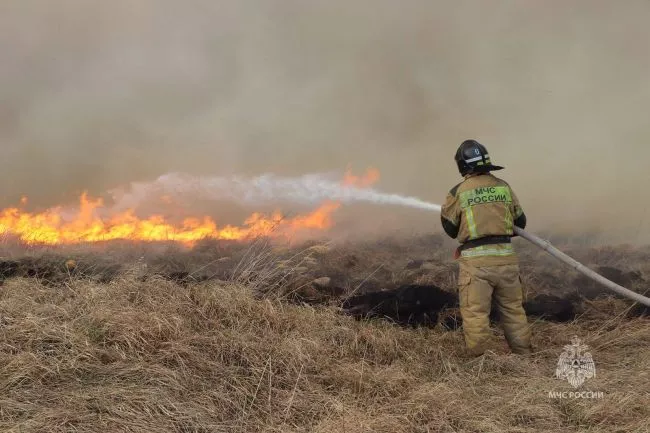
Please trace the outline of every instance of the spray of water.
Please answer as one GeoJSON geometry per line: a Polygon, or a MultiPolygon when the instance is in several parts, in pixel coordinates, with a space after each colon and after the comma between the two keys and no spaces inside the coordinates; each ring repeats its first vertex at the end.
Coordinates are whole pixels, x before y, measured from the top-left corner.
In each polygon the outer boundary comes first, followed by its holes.
{"type": "Polygon", "coordinates": [[[426,202],[414,197],[383,193],[372,188],[345,185],[340,182],[340,176],[325,173],[304,175],[299,177],[282,177],[270,174],[249,178],[235,176],[231,177],[199,177],[178,173],[172,173],[161,176],[153,182],[132,183],[128,192],[121,190],[111,191],[115,201],[114,209],[119,210],[137,207],[148,200],[168,195],[179,201],[185,201],[197,199],[218,200],[228,200],[247,205],[257,205],[271,202],[286,201],[302,204],[315,204],[329,199],[344,203],[363,202],[398,205],[439,212],[440,205],[426,202]]]}
{"type": "MultiPolygon", "coordinates": [[[[153,182],[137,183],[132,184],[128,192],[115,190],[113,194],[116,203],[114,208],[134,208],[150,199],[166,195],[176,198],[193,199],[231,200],[245,204],[275,201],[289,201],[309,204],[326,200],[334,200],[345,203],[354,202],[367,202],[379,204],[388,204],[404,206],[426,210],[440,212],[442,206],[413,197],[385,193],[366,187],[361,188],[340,183],[334,176],[326,174],[310,174],[295,178],[289,177],[280,177],[270,174],[252,178],[232,177],[196,177],[178,173],[172,173],[161,176],[153,182]]],[[[558,250],[549,243],[515,226],[515,233],[528,240],[554,257],[608,288],[624,296],[650,307],[650,298],[631,291],[605,278],[558,250]]]]}

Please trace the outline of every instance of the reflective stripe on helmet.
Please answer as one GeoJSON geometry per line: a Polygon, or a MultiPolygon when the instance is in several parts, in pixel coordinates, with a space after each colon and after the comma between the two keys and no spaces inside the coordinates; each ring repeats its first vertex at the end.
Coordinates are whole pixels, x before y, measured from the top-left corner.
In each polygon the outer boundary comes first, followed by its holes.
{"type": "Polygon", "coordinates": [[[489,245],[476,247],[461,251],[461,256],[470,258],[473,257],[498,256],[507,256],[515,254],[514,247],[510,244],[500,244],[496,245],[489,245]]]}
{"type": "Polygon", "coordinates": [[[480,156],[469,159],[465,160],[463,160],[467,163],[475,162],[481,160],[485,157],[485,159],[489,159],[489,155],[487,154],[483,156],[480,156]]]}

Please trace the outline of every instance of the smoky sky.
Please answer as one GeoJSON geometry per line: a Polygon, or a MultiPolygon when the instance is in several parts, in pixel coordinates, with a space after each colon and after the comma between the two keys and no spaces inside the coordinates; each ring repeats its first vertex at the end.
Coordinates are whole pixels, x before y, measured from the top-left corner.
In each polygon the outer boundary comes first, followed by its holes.
{"type": "MultiPolygon", "coordinates": [[[[487,146],[494,162],[507,168],[497,174],[514,186],[534,229],[614,230],[624,242],[647,236],[650,220],[647,189],[650,129],[650,28],[650,2],[590,0],[530,2],[517,1],[349,0],[136,0],[7,0],[0,3],[0,205],[9,206],[27,194],[32,205],[47,206],[74,199],[84,189],[96,194],[133,181],[144,181],[174,170],[199,175],[256,175],[268,172],[289,175],[375,166],[382,172],[381,189],[440,203],[459,177],[452,157],[462,140],[473,137],[487,146]]],[[[437,228],[437,216],[421,217],[437,228]]],[[[400,219],[386,213],[386,222],[400,219]]]]}

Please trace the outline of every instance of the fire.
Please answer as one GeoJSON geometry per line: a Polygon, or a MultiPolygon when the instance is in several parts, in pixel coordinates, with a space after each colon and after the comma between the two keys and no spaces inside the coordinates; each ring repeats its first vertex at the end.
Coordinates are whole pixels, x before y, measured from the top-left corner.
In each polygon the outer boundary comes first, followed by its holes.
{"type": "MultiPolygon", "coordinates": [[[[212,218],[206,216],[186,218],[176,225],[160,215],[153,215],[146,218],[139,218],[132,209],[102,218],[100,214],[110,213],[101,199],[89,197],[85,192],[80,198],[79,207],[74,216],[66,218],[62,207],[54,207],[39,213],[30,213],[17,208],[0,209],[0,235],[15,236],[25,243],[50,245],[69,244],[118,240],[159,241],[175,241],[190,245],[201,239],[245,240],[263,236],[290,236],[301,230],[326,230],[333,225],[332,215],[341,205],[336,202],[326,202],[310,213],[289,218],[285,218],[279,211],[269,215],[254,213],[245,220],[242,226],[225,225],[220,227],[212,218]]],[[[378,172],[370,168],[365,176],[359,177],[353,175],[348,171],[343,181],[345,185],[366,186],[378,180],[378,172]]],[[[22,204],[27,203],[27,199],[23,197],[22,204]]],[[[163,201],[167,202],[168,198],[163,196],[163,201]]]]}
{"type": "Polygon", "coordinates": [[[37,214],[24,212],[16,208],[6,209],[0,212],[0,234],[11,234],[30,244],[44,244],[49,245],[107,241],[121,239],[148,241],[176,241],[184,243],[191,243],[203,239],[245,240],[261,236],[286,235],[301,229],[313,229],[324,230],[332,225],[331,215],[339,206],[335,203],[326,203],[309,214],[287,219],[277,212],[270,216],[255,213],[245,220],[244,225],[240,227],[229,225],[219,227],[214,220],[207,216],[201,217],[185,218],[180,225],[174,225],[158,214],[144,219],[138,218],[132,209],[104,219],[97,216],[97,211],[103,208],[102,199],[93,199],[84,194],[80,198],[79,212],[69,221],[64,221],[60,208],[53,208],[37,214]]]}
{"type": "Polygon", "coordinates": [[[361,177],[352,174],[351,170],[348,166],[348,169],[345,175],[343,180],[343,184],[349,186],[363,187],[367,187],[372,185],[379,181],[380,177],[380,173],[378,169],[374,168],[368,168],[365,175],[361,177]]]}

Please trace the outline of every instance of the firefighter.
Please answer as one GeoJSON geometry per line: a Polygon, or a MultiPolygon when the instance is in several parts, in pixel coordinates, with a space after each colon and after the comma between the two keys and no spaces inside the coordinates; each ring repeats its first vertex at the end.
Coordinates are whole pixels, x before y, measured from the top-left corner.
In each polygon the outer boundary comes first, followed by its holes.
{"type": "Polygon", "coordinates": [[[450,237],[458,240],[461,244],[456,250],[454,256],[459,264],[458,289],[465,344],[470,355],[478,356],[484,353],[490,338],[489,318],[493,298],[498,309],[507,342],[513,352],[519,354],[531,354],[531,334],[523,304],[523,292],[519,271],[518,258],[511,242],[511,237],[516,236],[513,231],[513,225],[523,229],[526,225],[526,216],[514,192],[508,184],[490,173],[505,167],[493,165],[486,147],[474,140],[466,140],[458,148],[455,158],[459,171],[464,180],[450,190],[441,211],[441,226],[450,237]]]}

